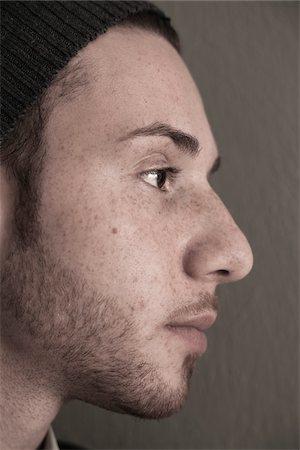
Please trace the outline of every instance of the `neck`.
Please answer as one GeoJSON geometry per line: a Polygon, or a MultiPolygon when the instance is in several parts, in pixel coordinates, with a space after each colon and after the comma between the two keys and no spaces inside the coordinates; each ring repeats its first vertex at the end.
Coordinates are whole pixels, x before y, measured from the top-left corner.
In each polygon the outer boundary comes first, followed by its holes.
{"type": "Polygon", "coordinates": [[[1,410],[0,435],[0,448],[11,450],[21,449],[32,450],[37,449],[45,436],[50,425],[62,405],[62,397],[58,394],[59,390],[54,388],[54,384],[55,377],[53,371],[47,370],[41,363],[39,358],[31,352],[26,352],[25,346],[21,349],[11,344],[9,346],[4,338],[1,342],[1,410]]]}

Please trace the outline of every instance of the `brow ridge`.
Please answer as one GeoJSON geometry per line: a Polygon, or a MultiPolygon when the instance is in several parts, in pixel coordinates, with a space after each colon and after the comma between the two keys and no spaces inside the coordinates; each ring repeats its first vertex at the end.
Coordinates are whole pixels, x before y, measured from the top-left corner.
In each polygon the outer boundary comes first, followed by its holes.
{"type": "Polygon", "coordinates": [[[193,158],[197,156],[202,149],[197,138],[185,132],[166,123],[160,122],[155,122],[151,124],[144,127],[138,128],[130,132],[124,137],[120,139],[122,141],[134,138],[140,136],[162,136],[169,137],[182,152],[187,154],[193,158]]]}

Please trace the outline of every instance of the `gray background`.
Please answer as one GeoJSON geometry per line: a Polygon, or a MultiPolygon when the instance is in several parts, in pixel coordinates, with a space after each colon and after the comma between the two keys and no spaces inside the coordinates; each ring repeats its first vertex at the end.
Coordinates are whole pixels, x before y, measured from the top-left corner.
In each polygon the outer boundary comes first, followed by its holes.
{"type": "Polygon", "coordinates": [[[237,222],[248,238],[254,252],[254,267],[250,275],[243,281],[218,288],[219,314],[217,322],[208,332],[209,344],[207,353],[197,363],[188,400],[183,410],[173,417],[159,421],[142,421],[136,418],[102,410],[79,402],[72,402],[63,408],[54,423],[54,429],[58,436],[91,448],[110,449],[299,449],[299,342],[299,287],[298,283],[299,221],[298,207],[299,189],[298,142],[299,138],[298,25],[299,4],[295,2],[175,2],[155,2],[167,13],[181,36],[184,58],[200,90],[217,143],[224,160],[222,167],[212,183],[237,222]]]}

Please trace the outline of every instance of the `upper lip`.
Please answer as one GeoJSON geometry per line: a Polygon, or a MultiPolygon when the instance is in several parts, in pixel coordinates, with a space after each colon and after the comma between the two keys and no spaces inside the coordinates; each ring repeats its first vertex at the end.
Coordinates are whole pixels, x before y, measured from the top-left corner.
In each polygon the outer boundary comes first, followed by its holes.
{"type": "Polygon", "coordinates": [[[166,326],[181,327],[190,327],[195,328],[201,331],[205,330],[212,326],[212,325],[215,321],[218,315],[214,312],[210,312],[208,313],[204,313],[200,315],[194,316],[190,318],[185,319],[170,323],[166,326]]]}

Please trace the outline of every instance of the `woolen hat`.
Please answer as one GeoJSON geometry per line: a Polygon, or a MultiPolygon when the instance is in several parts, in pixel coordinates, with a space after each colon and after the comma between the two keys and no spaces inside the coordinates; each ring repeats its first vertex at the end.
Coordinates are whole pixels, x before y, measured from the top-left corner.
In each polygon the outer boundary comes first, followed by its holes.
{"type": "Polygon", "coordinates": [[[47,88],[58,71],[63,68],[76,53],[99,35],[105,33],[108,28],[141,11],[151,11],[166,20],[171,21],[162,11],[153,4],[147,1],[1,1],[0,5],[1,9],[1,140],[14,128],[17,122],[43,91],[47,88]]]}

